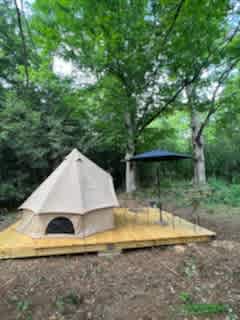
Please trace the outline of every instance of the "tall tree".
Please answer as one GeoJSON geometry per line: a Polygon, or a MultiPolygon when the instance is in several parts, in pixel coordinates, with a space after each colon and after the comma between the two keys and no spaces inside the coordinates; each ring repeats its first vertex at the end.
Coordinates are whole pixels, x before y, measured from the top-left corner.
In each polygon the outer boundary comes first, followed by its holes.
{"type": "MultiPolygon", "coordinates": [[[[212,63],[212,53],[217,45],[217,41],[212,43],[213,37],[213,27],[226,15],[228,8],[228,1],[221,1],[219,8],[211,1],[194,2],[181,0],[163,1],[154,1],[148,0],[134,1],[116,0],[112,1],[104,0],[93,2],[84,0],[80,1],[61,0],[48,3],[42,0],[36,0],[34,6],[33,25],[41,42],[48,50],[71,60],[81,68],[88,68],[95,74],[99,83],[104,81],[108,95],[102,98],[101,113],[106,114],[106,106],[110,103],[115,105],[113,120],[121,122],[124,126],[126,140],[125,147],[125,160],[135,153],[139,139],[147,126],[172,104],[182,91],[189,85],[195,82],[206,67],[212,63]],[[203,45],[209,44],[209,50],[203,49],[203,45]],[[199,42],[201,50],[197,52],[199,42]],[[188,45],[183,44],[187,38],[188,45]],[[211,30],[211,37],[207,36],[211,30]]],[[[126,191],[135,191],[135,171],[133,165],[126,161],[126,191]]]]}
{"type": "Polygon", "coordinates": [[[191,78],[195,74],[195,70],[201,66],[201,70],[195,82],[188,85],[181,96],[183,101],[187,104],[191,120],[192,141],[192,145],[194,160],[194,179],[196,184],[202,184],[206,183],[206,169],[204,151],[204,140],[203,133],[211,117],[219,108],[218,97],[227,79],[237,65],[239,60],[239,43],[240,19],[238,6],[235,1],[221,1],[217,7],[213,6],[211,1],[203,1],[198,3],[198,10],[194,11],[189,1],[185,5],[183,11],[177,22],[177,27],[179,31],[179,36],[172,39],[176,48],[185,53],[185,59],[186,63],[183,67],[176,69],[177,77],[191,78]],[[206,8],[206,12],[202,15],[202,7],[206,8]]]}

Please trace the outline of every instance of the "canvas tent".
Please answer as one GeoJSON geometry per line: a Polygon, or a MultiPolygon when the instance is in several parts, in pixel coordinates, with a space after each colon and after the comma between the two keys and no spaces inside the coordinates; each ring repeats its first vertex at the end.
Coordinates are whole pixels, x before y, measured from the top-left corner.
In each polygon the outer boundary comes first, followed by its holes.
{"type": "Polygon", "coordinates": [[[99,167],[76,149],[74,149],[55,170],[29,197],[20,207],[23,212],[23,216],[20,224],[16,230],[34,237],[43,237],[53,233],[61,236],[67,233],[73,234],[78,237],[82,237],[99,232],[114,228],[114,219],[113,208],[119,205],[115,192],[111,175],[99,167]]]}

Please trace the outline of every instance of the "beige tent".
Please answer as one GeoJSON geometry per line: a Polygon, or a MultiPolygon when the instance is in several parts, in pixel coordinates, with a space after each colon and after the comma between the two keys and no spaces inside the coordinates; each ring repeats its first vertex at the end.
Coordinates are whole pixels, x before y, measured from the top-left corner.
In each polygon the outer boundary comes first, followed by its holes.
{"type": "Polygon", "coordinates": [[[33,237],[41,237],[52,234],[65,235],[67,233],[82,237],[99,232],[114,228],[114,221],[113,208],[119,205],[115,193],[111,175],[99,167],[83,155],[75,148],[56,169],[30,196],[20,207],[19,209],[23,210],[23,217],[17,231],[27,234],[33,237]]]}

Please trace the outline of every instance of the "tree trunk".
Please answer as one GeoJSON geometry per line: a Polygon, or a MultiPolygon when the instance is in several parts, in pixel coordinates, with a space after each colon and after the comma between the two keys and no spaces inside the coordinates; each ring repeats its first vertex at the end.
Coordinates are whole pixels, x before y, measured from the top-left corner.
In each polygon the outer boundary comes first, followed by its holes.
{"type": "MultiPolygon", "coordinates": [[[[126,192],[129,193],[130,193],[136,190],[136,167],[135,163],[128,161],[126,161],[125,181],[126,181],[126,192]]],[[[128,159],[135,154],[126,152],[126,159],[128,159]]]]}
{"type": "Polygon", "coordinates": [[[127,131],[127,145],[125,157],[126,163],[125,173],[125,177],[126,193],[130,193],[136,190],[136,165],[134,162],[126,161],[130,158],[135,154],[136,143],[135,140],[135,135],[134,124],[132,120],[130,112],[126,112],[125,117],[125,124],[127,131]]]}
{"type": "Polygon", "coordinates": [[[199,130],[201,126],[200,115],[195,109],[194,106],[191,106],[191,119],[192,139],[192,143],[194,159],[194,183],[197,185],[202,185],[206,183],[206,170],[205,165],[204,146],[204,139],[202,133],[199,138],[198,136],[199,130]]]}

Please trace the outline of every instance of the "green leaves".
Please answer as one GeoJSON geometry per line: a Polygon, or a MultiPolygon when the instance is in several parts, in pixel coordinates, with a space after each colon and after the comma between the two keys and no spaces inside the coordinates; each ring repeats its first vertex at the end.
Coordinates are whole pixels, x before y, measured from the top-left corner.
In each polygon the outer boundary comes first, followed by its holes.
{"type": "MultiPolygon", "coordinates": [[[[220,1],[216,6],[216,1],[142,0],[135,1],[111,0],[92,1],[86,0],[61,0],[55,1],[35,0],[32,5],[30,14],[23,16],[24,26],[27,41],[30,85],[28,90],[23,89],[24,69],[24,62],[14,8],[11,1],[0,0],[0,112],[2,129],[0,133],[0,164],[3,163],[2,185],[3,197],[7,196],[7,191],[14,195],[20,185],[24,193],[49,172],[63,155],[73,146],[79,145],[82,151],[94,154],[109,152],[109,156],[114,162],[121,158],[130,144],[136,149],[149,149],[163,145],[175,148],[184,149],[188,147],[189,140],[188,125],[185,114],[181,112],[186,106],[183,92],[187,82],[193,80],[197,88],[197,110],[205,114],[209,109],[209,100],[208,89],[214,83],[225,66],[238,56],[239,46],[238,35],[230,41],[238,20],[229,23],[233,13],[229,0],[220,1]],[[53,71],[53,62],[55,57],[60,57],[74,64],[78,70],[82,71],[81,78],[84,83],[85,69],[96,77],[96,82],[78,87],[72,76],[58,78],[53,71]]],[[[221,103],[228,109],[237,103],[232,93],[237,87],[229,84],[221,97],[221,103]]],[[[234,116],[223,112],[219,118],[218,125],[228,126],[227,122],[234,116]]],[[[215,130],[206,133],[214,140],[215,130]]]]}
{"type": "Polygon", "coordinates": [[[83,139],[87,134],[83,134],[85,125],[83,120],[71,119],[69,112],[65,113],[68,107],[62,100],[57,91],[56,83],[47,92],[41,91],[37,99],[37,93],[33,90],[34,100],[29,91],[29,96],[20,97],[13,93],[7,93],[3,104],[0,110],[1,127],[0,140],[0,162],[1,166],[0,179],[0,201],[11,199],[15,201],[21,200],[35,188],[55,167],[62,158],[74,147],[80,147],[82,150],[83,139]],[[54,106],[54,99],[62,112],[53,107],[54,106]],[[50,91],[52,94],[48,97],[50,91]]]}

